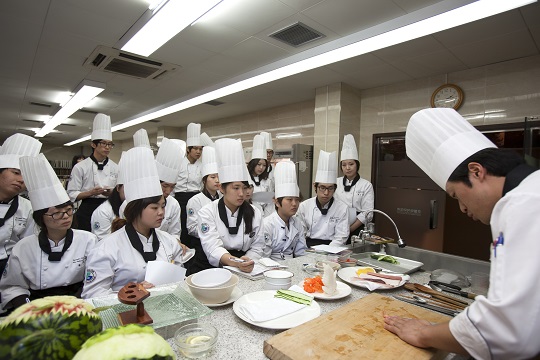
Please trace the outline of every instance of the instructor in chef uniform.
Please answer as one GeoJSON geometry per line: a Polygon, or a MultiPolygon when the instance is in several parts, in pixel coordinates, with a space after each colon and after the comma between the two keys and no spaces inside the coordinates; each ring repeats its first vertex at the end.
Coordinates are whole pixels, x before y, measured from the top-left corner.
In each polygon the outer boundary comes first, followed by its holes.
{"type": "Polygon", "coordinates": [[[448,322],[439,324],[431,324],[423,320],[386,316],[384,327],[412,345],[426,348],[433,347],[457,353],[470,355],[476,359],[528,359],[537,356],[540,352],[538,337],[540,330],[540,292],[535,289],[540,271],[540,262],[536,259],[540,251],[540,171],[525,165],[522,157],[514,152],[497,148],[453,109],[426,109],[413,115],[408,125],[406,133],[406,154],[443,189],[459,202],[460,209],[469,216],[491,226],[492,231],[490,285],[487,297],[477,296],[474,302],[464,311],[448,322]]]}

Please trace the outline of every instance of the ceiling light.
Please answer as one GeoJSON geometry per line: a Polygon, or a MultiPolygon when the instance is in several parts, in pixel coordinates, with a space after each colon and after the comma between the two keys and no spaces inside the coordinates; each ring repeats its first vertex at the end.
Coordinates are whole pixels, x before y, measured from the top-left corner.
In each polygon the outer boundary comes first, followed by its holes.
{"type": "MultiPolygon", "coordinates": [[[[198,19],[223,0],[169,0],[154,10],[149,20],[145,21],[146,18],[142,17],[140,21],[144,23],[140,29],[120,48],[122,50],[141,55],[147,57],[185,28],[198,19]]],[[[139,21],[134,26],[136,29],[139,21]]],[[[127,36],[131,36],[128,32],[127,36]]]]}
{"type": "Polygon", "coordinates": [[[294,132],[296,133],[280,133],[276,134],[276,138],[279,139],[293,138],[302,137],[302,134],[298,132],[294,132]]]}
{"type": "Polygon", "coordinates": [[[103,83],[85,80],[78,85],[75,93],[68,102],[63,105],[60,109],[50,120],[46,121],[45,125],[36,133],[35,137],[42,137],[46,135],[59,125],[70,116],[93,99],[105,89],[105,84],[103,83]]]}

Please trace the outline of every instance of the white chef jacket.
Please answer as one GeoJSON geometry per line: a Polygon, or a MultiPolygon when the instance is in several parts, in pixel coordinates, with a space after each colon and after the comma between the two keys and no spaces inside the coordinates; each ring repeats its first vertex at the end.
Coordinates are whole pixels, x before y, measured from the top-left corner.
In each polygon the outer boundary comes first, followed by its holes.
{"type": "MultiPolygon", "coordinates": [[[[198,214],[199,210],[206,205],[212,202],[207,196],[202,193],[199,193],[189,199],[186,207],[187,211],[187,217],[186,224],[189,235],[193,236],[198,238],[198,214]]],[[[218,190],[218,200],[223,196],[218,190]]]]}
{"type": "MultiPolygon", "coordinates": [[[[140,253],[132,246],[124,227],[107,236],[90,252],[87,262],[84,288],[82,294],[83,299],[110,294],[118,291],[129,282],[142,282],[145,278],[147,264],[140,253]]],[[[156,255],[156,260],[170,262],[182,267],[182,248],[175,237],[163,231],[156,229],[160,245],[156,255]]],[[[138,234],[145,252],[152,251],[152,244],[153,236],[147,239],[144,235],[138,234]]]]}
{"type": "Polygon", "coordinates": [[[201,186],[202,182],[202,162],[200,158],[192,164],[190,162],[186,156],[182,160],[179,172],[178,173],[177,181],[174,189],[174,193],[189,192],[196,192],[200,191],[201,186]]]}
{"type": "MultiPolygon", "coordinates": [[[[218,267],[220,263],[221,256],[228,252],[229,249],[234,250],[245,251],[247,257],[256,260],[262,257],[265,246],[263,231],[263,223],[262,216],[259,210],[253,207],[255,212],[253,223],[253,228],[251,234],[245,234],[245,224],[243,218],[239,226],[238,234],[234,235],[229,234],[228,229],[219,216],[218,205],[219,201],[214,201],[204,206],[199,212],[198,221],[198,233],[202,247],[208,259],[209,263],[213,266],[218,267]]],[[[236,226],[238,210],[234,215],[225,205],[226,212],[229,222],[229,226],[236,226]]]]}
{"type": "Polygon", "coordinates": [[[538,258],[540,251],[540,224],[538,220],[540,213],[540,171],[536,171],[524,179],[517,187],[510,191],[497,202],[493,210],[490,222],[493,240],[496,240],[501,234],[504,238],[504,245],[498,245],[495,252],[491,246],[490,286],[487,297],[477,296],[474,302],[464,311],[450,321],[450,331],[459,343],[476,359],[522,359],[531,358],[540,352],[540,343],[537,338],[540,331],[540,292],[537,288],[540,271],[540,262],[538,258]]]}
{"type": "Polygon", "coordinates": [[[105,201],[94,210],[91,217],[91,227],[92,233],[96,235],[100,241],[102,239],[106,236],[111,233],[111,225],[116,216],[113,211],[112,206],[109,201],[105,201]]]}
{"type": "MultiPolygon", "coordinates": [[[[10,218],[5,222],[4,226],[0,227],[0,259],[7,259],[16,243],[22,239],[33,234],[34,234],[35,223],[32,217],[32,207],[30,201],[18,195],[18,208],[11,218],[10,218]]],[[[3,218],[7,212],[12,202],[8,204],[0,204],[0,214],[3,218]]]]}
{"type": "MultiPolygon", "coordinates": [[[[349,206],[349,226],[357,219],[364,224],[372,220],[373,214],[372,212],[366,213],[359,210],[372,210],[374,207],[374,192],[372,184],[368,181],[362,178],[360,178],[356,184],[351,188],[349,192],[345,191],[343,183],[343,177],[337,178],[337,188],[334,194],[335,198],[340,200],[349,206]],[[360,213],[356,215],[359,211],[360,213]]],[[[346,180],[348,186],[353,182],[346,180]]]]}
{"type": "MultiPolygon", "coordinates": [[[[19,241],[13,249],[4,273],[0,281],[0,291],[2,295],[2,308],[17,296],[24,295],[30,295],[29,289],[39,290],[70,285],[84,280],[86,260],[89,253],[94,247],[97,242],[97,237],[86,231],[73,229],[73,241],[71,245],[66,251],[59,262],[50,262],[47,254],[42,251],[39,244],[37,235],[31,235],[19,241]]],[[[61,239],[57,247],[50,239],[51,252],[61,252],[66,239],[61,239]]]]}
{"type": "Polygon", "coordinates": [[[163,220],[159,229],[170,234],[179,238],[181,230],[180,218],[181,210],[180,206],[178,202],[174,197],[169,195],[166,199],[165,213],[163,220]]]}
{"type": "MultiPolygon", "coordinates": [[[[116,163],[109,159],[103,170],[98,170],[97,166],[90,157],[88,157],[75,165],[72,170],[70,178],[68,183],[67,192],[71,201],[75,202],[78,195],[82,192],[90,190],[97,186],[113,188],[116,184],[118,173],[118,167],[116,163]]],[[[97,195],[92,198],[107,198],[103,195],[97,195]]]]}
{"type": "MultiPolygon", "coordinates": [[[[272,181],[268,179],[260,180],[260,185],[254,185],[253,193],[262,192],[273,192],[274,190],[272,181]]],[[[275,212],[275,207],[273,203],[264,203],[253,201],[253,205],[255,205],[261,211],[264,218],[270,215],[275,212]]],[[[258,176],[253,178],[258,181],[258,176]]]]}
{"type": "Polygon", "coordinates": [[[293,256],[298,256],[305,255],[305,251],[307,247],[301,222],[296,216],[292,216],[289,220],[289,224],[288,228],[283,220],[276,211],[265,219],[264,220],[264,237],[266,245],[264,257],[270,257],[275,260],[281,260],[285,258],[292,258],[293,256]]]}
{"type": "MultiPolygon", "coordinates": [[[[299,207],[297,214],[303,225],[305,237],[313,239],[326,240],[330,241],[330,245],[335,246],[340,246],[344,245],[349,235],[348,212],[348,208],[346,204],[339,200],[334,198],[334,202],[328,211],[327,215],[322,215],[316,204],[316,196],[302,202],[299,207]]],[[[329,203],[327,203],[324,208],[328,207],[329,203]]]]}

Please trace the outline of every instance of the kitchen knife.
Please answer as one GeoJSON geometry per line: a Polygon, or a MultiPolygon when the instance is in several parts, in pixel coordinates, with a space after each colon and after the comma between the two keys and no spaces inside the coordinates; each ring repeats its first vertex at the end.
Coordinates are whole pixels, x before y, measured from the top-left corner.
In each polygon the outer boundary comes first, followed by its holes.
{"type": "Polygon", "coordinates": [[[453,311],[448,309],[433,305],[429,304],[420,303],[414,300],[409,299],[398,296],[393,297],[397,299],[414,305],[428,309],[442,313],[447,315],[454,316],[458,314],[458,312],[457,311],[453,311]]]}
{"type": "Polygon", "coordinates": [[[435,284],[434,282],[430,282],[429,285],[450,293],[456,294],[470,299],[474,299],[478,295],[477,294],[465,292],[466,291],[457,290],[453,288],[449,287],[445,284],[439,283],[435,284]]]}
{"type": "Polygon", "coordinates": [[[452,304],[464,306],[468,306],[469,304],[461,300],[445,295],[430,288],[421,284],[413,283],[412,283],[416,289],[429,294],[441,300],[452,303],[452,304]]]}

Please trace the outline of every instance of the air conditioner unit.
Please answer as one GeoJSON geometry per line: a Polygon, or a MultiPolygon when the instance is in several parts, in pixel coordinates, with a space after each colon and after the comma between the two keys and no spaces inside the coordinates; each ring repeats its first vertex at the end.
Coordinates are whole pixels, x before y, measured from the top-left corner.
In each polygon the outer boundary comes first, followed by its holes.
{"type": "Polygon", "coordinates": [[[168,74],[177,70],[181,66],[174,64],[166,63],[154,60],[104,46],[98,46],[90,55],[85,62],[83,66],[94,70],[100,70],[121,75],[129,76],[141,79],[148,79],[157,80],[164,77],[168,74]]]}

